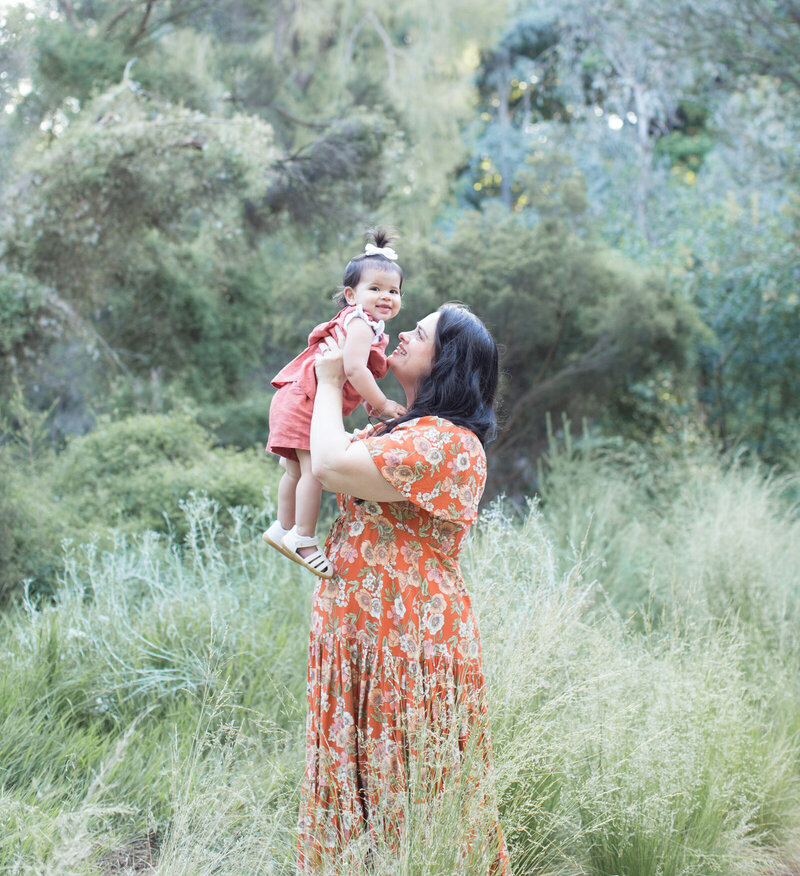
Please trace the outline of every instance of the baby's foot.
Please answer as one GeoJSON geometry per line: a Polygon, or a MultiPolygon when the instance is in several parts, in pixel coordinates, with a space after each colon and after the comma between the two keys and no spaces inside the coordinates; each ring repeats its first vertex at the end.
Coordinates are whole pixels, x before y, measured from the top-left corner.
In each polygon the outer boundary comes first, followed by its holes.
{"type": "Polygon", "coordinates": [[[283,528],[279,520],[275,520],[262,535],[262,539],[268,544],[279,551],[286,556],[290,556],[289,552],[283,547],[283,538],[290,530],[283,528]]]}
{"type": "Polygon", "coordinates": [[[323,553],[315,536],[304,536],[298,533],[296,526],[283,537],[282,544],[285,553],[296,562],[304,566],[318,576],[326,579],[333,577],[334,571],[332,563],[323,553]]]}

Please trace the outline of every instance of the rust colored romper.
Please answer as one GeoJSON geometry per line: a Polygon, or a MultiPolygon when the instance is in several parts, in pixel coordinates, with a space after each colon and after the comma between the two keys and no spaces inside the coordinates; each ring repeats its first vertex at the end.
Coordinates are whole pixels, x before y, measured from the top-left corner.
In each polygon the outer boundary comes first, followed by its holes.
{"type": "MultiPolygon", "coordinates": [[[[315,327],[309,335],[307,348],[284,367],[271,381],[271,385],[278,390],[272,398],[269,413],[269,433],[266,451],[297,461],[296,449],[310,450],[310,430],[316,386],[315,359],[321,342],[328,337],[335,337],[335,331],[338,326],[346,336],[348,321],[355,317],[364,319],[373,330],[375,335],[366,366],[377,380],[387,375],[388,365],[385,352],[389,337],[383,330],[383,322],[375,322],[357,306],[346,306],[332,319],[315,327]]],[[[348,416],[361,403],[362,398],[350,383],[346,382],[343,387],[343,415],[348,416]]]]}

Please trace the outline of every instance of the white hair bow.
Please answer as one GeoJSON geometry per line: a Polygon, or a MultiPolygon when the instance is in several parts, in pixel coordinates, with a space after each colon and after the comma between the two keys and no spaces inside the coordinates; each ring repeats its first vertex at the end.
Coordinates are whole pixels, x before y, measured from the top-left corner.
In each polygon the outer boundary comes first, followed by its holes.
{"type": "Polygon", "coordinates": [[[367,242],[364,252],[368,255],[381,255],[391,260],[396,261],[398,258],[397,253],[391,248],[387,246],[385,247],[378,247],[367,242]]]}

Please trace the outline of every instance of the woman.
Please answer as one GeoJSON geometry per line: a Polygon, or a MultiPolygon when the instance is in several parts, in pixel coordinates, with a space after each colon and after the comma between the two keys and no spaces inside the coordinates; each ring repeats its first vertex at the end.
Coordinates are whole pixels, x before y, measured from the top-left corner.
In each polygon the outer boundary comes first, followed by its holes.
{"type": "Polygon", "coordinates": [[[491,761],[478,630],[458,565],[458,552],[475,518],[487,471],[483,443],[495,435],[494,401],[498,376],[498,349],[484,325],[462,305],[447,305],[420,321],[413,332],[403,333],[388,363],[406,392],[408,413],[354,440],[343,429],[341,388],[344,381],[340,349],[330,340],[317,362],[318,385],[311,428],[312,471],[326,489],[338,492],[340,514],[325,545],[337,573],[333,579],[318,582],[313,601],[309,656],[307,754],[300,813],[299,864],[301,872],[315,872],[326,859],[349,850],[351,872],[358,872],[368,855],[399,848],[405,805],[420,791],[420,759],[425,762],[422,796],[439,794],[449,778],[474,785],[482,816],[468,832],[462,859],[489,861],[486,873],[509,874],[508,855],[491,796],[491,761]]]}

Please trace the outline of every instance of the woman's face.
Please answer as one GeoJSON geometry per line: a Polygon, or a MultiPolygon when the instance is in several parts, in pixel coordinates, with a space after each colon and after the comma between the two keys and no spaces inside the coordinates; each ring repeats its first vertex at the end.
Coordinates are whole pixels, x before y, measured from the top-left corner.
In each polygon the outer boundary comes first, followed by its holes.
{"type": "Polygon", "coordinates": [[[399,344],[387,360],[392,371],[407,391],[419,385],[420,381],[429,374],[433,365],[435,347],[434,338],[439,316],[437,311],[423,318],[412,331],[399,333],[399,344]]]}

